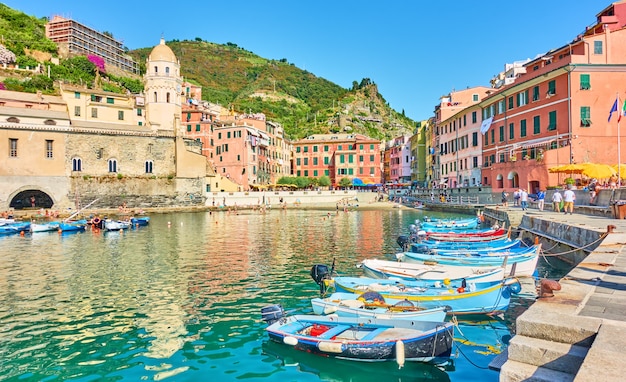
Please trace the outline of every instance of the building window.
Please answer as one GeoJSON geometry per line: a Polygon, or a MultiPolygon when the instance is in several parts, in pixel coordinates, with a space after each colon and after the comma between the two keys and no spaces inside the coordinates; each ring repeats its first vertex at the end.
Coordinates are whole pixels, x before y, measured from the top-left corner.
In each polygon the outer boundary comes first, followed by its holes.
{"type": "Polygon", "coordinates": [[[580,74],[580,89],[583,90],[590,90],[591,87],[590,82],[590,75],[588,74],[580,74]]]}
{"type": "Polygon", "coordinates": [[[329,164],[329,157],[324,157],[324,164],[327,165],[329,164]]]}
{"type": "Polygon", "coordinates": [[[527,133],[526,120],[524,119],[520,121],[520,137],[526,137],[527,133]]]}
{"type": "Polygon", "coordinates": [[[313,160],[313,165],[316,166],[318,165],[318,157],[314,157],[313,160]]]}
{"type": "Polygon", "coordinates": [[[142,116],[142,109],[137,109],[137,116],[142,116]]]}
{"type": "Polygon", "coordinates": [[[299,166],[301,165],[301,158],[296,158],[296,165],[299,166]]]}
{"type": "Polygon", "coordinates": [[[91,108],[91,117],[93,118],[97,118],[98,116],[98,109],[94,107],[95,108],[91,108]]]}
{"type": "Polygon", "coordinates": [[[296,153],[300,153],[301,152],[301,148],[302,147],[298,146],[296,148],[296,153]]]}
{"type": "Polygon", "coordinates": [[[329,151],[329,147],[330,146],[326,145],[324,147],[324,152],[328,152],[329,151]]]}
{"type": "Polygon", "coordinates": [[[308,148],[310,148],[308,146],[304,146],[303,148],[303,152],[306,153],[308,152],[308,148]]]}
{"type": "Polygon", "coordinates": [[[514,97],[512,96],[508,98],[508,108],[509,110],[514,108],[514,97]]]}
{"type": "Polygon", "coordinates": [[[479,95],[477,94],[473,94],[472,97],[473,102],[478,102],[479,100],[479,95]]]}
{"type": "Polygon", "coordinates": [[[79,106],[75,106],[74,109],[74,116],[80,116],[81,114],[81,107],[79,106]]]}
{"type": "Polygon", "coordinates": [[[588,106],[581,106],[580,110],[581,126],[584,127],[590,127],[592,122],[591,123],[590,114],[590,107],[588,106]]]}
{"type": "Polygon", "coordinates": [[[145,162],[145,173],[151,174],[152,172],[153,174],[153,161],[149,160],[145,162]]]}
{"type": "Polygon", "coordinates": [[[552,111],[550,112],[549,113],[549,124],[547,128],[548,131],[552,131],[557,129],[557,113],[556,111],[552,111]]]}
{"type": "Polygon", "coordinates": [[[474,111],[472,113],[472,123],[477,123],[477,113],[478,112],[474,111]]]}
{"type": "Polygon", "coordinates": [[[17,147],[18,139],[9,138],[9,156],[12,157],[17,157],[17,151],[18,145],[17,147]]]}
{"type": "Polygon", "coordinates": [[[514,123],[510,123],[509,126],[509,140],[513,140],[514,138],[514,123]]]}
{"type": "Polygon", "coordinates": [[[318,146],[313,146],[313,152],[318,152],[318,146]]]}
{"type": "Polygon", "coordinates": [[[109,159],[108,162],[108,172],[111,173],[116,173],[117,171],[117,163],[116,159],[109,159]]]}
{"type": "Polygon", "coordinates": [[[77,172],[82,171],[82,159],[78,158],[73,158],[72,161],[72,171],[73,171],[77,172]]]}
{"type": "Polygon", "coordinates": [[[603,45],[602,41],[594,41],[594,54],[603,54],[603,45]]]}
{"type": "Polygon", "coordinates": [[[498,114],[503,114],[505,111],[505,100],[503,99],[498,102],[498,114]]]}
{"type": "Polygon", "coordinates": [[[529,91],[527,90],[522,92],[521,92],[516,95],[517,99],[517,106],[520,107],[526,105],[528,100],[529,91]]]}
{"type": "Polygon", "coordinates": [[[491,143],[494,144],[495,142],[495,129],[492,129],[491,132],[491,143]]]}
{"type": "Polygon", "coordinates": [[[472,135],[472,146],[474,147],[478,146],[478,132],[473,132],[472,135]]]}
{"type": "Polygon", "coordinates": [[[556,84],[555,80],[553,80],[548,82],[548,89],[547,94],[548,96],[552,96],[556,94],[556,84]]]}
{"type": "Polygon", "coordinates": [[[501,125],[499,128],[499,141],[502,142],[505,140],[504,127],[504,125],[501,125]]]}
{"type": "Polygon", "coordinates": [[[142,120],[141,122],[140,120],[138,123],[138,126],[142,126],[143,124],[142,120]]]}
{"type": "Polygon", "coordinates": [[[169,103],[170,103],[170,94],[168,91],[166,94],[166,102],[169,103]]]}
{"type": "Polygon", "coordinates": [[[533,89],[533,96],[532,101],[538,101],[540,97],[540,95],[539,86],[534,86],[533,89]]]}
{"type": "Polygon", "coordinates": [[[106,102],[108,104],[114,104],[114,98],[110,97],[107,97],[106,102]]]}
{"type": "Polygon", "coordinates": [[[122,110],[118,111],[118,120],[124,120],[124,111],[120,111],[122,110]]]}
{"type": "Polygon", "coordinates": [[[198,132],[201,130],[201,126],[200,124],[196,124],[195,127],[195,131],[198,132]]]}
{"type": "Polygon", "coordinates": [[[153,94],[153,100],[154,102],[158,102],[158,98],[156,90],[153,94]]]}
{"type": "Polygon", "coordinates": [[[159,71],[159,67],[155,65],[154,66],[154,74],[157,74],[159,71]]]}
{"type": "Polygon", "coordinates": [[[192,130],[192,126],[191,125],[187,125],[187,132],[191,132],[192,130]]]}
{"type": "Polygon", "coordinates": [[[540,116],[534,116],[533,119],[533,134],[539,134],[540,132],[540,116]]]}
{"type": "Polygon", "coordinates": [[[165,72],[166,76],[169,75],[170,71],[170,68],[169,67],[165,67],[165,72]]]}
{"type": "Polygon", "coordinates": [[[46,154],[46,158],[50,158],[49,159],[53,158],[53,140],[46,140],[45,142],[46,154]]]}

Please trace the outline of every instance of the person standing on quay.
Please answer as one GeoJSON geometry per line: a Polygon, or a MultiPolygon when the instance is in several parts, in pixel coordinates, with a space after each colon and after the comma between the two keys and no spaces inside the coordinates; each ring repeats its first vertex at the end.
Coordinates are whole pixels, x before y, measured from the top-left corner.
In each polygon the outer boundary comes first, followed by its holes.
{"type": "Polygon", "coordinates": [[[567,214],[568,210],[569,210],[570,215],[573,214],[573,209],[575,198],[575,194],[572,190],[568,188],[564,193],[563,195],[564,207],[564,214],[567,214]]]}
{"type": "Polygon", "coordinates": [[[545,197],[545,193],[543,190],[539,190],[537,193],[538,209],[541,211],[543,211],[544,207],[545,197]]]}
{"type": "Polygon", "coordinates": [[[552,197],[553,209],[554,212],[560,212],[561,206],[560,208],[560,204],[563,200],[561,193],[560,194],[559,190],[555,190],[555,191],[552,197]]]}
{"type": "Polygon", "coordinates": [[[527,210],[528,206],[528,194],[526,190],[524,189],[523,188],[520,192],[520,203],[522,210],[527,210]]]}

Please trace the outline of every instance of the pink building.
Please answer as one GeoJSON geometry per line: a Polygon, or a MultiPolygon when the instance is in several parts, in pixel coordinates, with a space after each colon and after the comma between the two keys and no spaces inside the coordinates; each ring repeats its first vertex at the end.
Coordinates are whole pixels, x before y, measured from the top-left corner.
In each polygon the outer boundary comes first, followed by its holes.
{"type": "Polygon", "coordinates": [[[626,83],[626,28],[626,2],[619,1],[612,4],[599,13],[594,24],[586,29],[569,43],[539,56],[523,65],[525,69],[509,84],[502,87],[481,102],[483,126],[483,183],[492,186],[494,191],[509,190],[519,187],[525,188],[531,192],[560,184],[566,175],[550,173],[549,168],[564,164],[589,162],[613,164],[624,161],[625,155],[618,159],[618,146],[623,146],[623,131],[618,138],[618,113],[614,113],[612,119],[608,122],[609,112],[619,96],[620,104],[626,99],[626,91],[617,84],[626,83]]]}
{"type": "Polygon", "coordinates": [[[411,163],[410,136],[403,135],[395,138],[389,142],[386,148],[389,156],[389,178],[385,179],[385,183],[398,184],[405,184],[407,185],[411,183],[411,163]]]}

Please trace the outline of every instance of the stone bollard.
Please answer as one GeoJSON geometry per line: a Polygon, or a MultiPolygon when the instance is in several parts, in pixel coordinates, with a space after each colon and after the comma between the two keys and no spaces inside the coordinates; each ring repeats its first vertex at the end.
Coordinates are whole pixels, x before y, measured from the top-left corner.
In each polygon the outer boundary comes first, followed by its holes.
{"type": "Polygon", "coordinates": [[[555,280],[546,279],[542,279],[540,282],[540,287],[539,298],[551,297],[555,297],[553,291],[557,291],[561,290],[561,286],[559,282],[555,280]]]}

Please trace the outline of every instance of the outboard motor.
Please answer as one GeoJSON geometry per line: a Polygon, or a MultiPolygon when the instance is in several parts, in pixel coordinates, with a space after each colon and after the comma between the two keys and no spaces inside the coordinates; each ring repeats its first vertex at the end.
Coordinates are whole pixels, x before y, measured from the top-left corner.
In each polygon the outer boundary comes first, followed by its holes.
{"type": "Polygon", "coordinates": [[[406,247],[410,242],[410,237],[405,235],[399,235],[396,241],[397,243],[403,251],[407,248],[406,247]]]}
{"type": "Polygon", "coordinates": [[[427,253],[425,254],[431,253],[431,251],[429,247],[425,245],[416,245],[412,246],[412,252],[417,253],[427,253]]]}
{"type": "Polygon", "coordinates": [[[261,308],[262,319],[269,325],[270,325],[284,317],[285,313],[284,310],[280,304],[276,304],[268,306],[261,308]]]}
{"type": "Polygon", "coordinates": [[[417,226],[413,224],[409,225],[409,231],[413,234],[415,234],[417,231],[417,226]]]}
{"type": "Polygon", "coordinates": [[[326,286],[324,282],[325,280],[329,280],[332,278],[332,274],[334,270],[334,259],[333,262],[333,267],[329,270],[328,266],[321,264],[317,264],[312,267],[310,274],[313,280],[319,285],[320,289],[320,295],[324,295],[326,291],[326,286]]]}

